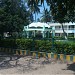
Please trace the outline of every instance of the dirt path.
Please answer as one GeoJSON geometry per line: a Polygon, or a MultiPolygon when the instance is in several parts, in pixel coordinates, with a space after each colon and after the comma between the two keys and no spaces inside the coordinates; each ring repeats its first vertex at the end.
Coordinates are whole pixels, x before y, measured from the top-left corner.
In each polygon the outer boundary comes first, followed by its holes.
{"type": "Polygon", "coordinates": [[[44,58],[35,59],[30,56],[24,56],[26,57],[21,57],[17,59],[17,57],[13,57],[10,61],[10,57],[5,58],[7,57],[1,58],[0,59],[0,75],[4,75],[8,74],[6,75],[10,74],[17,75],[17,74],[32,75],[36,75],[34,74],[39,75],[37,74],[42,75],[52,75],[50,74],[55,75],[75,75],[75,64],[71,62],[67,62],[69,63],[65,62],[65,63],[60,61],[57,61],[53,59],[50,59],[48,60],[44,58]]]}

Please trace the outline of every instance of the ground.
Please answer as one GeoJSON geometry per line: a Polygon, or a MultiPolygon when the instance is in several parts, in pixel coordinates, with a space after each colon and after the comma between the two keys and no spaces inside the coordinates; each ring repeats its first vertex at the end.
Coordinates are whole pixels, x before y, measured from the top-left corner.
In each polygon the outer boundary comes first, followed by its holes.
{"type": "Polygon", "coordinates": [[[31,56],[21,56],[23,57],[14,56],[16,57],[12,56],[13,57],[8,56],[6,57],[0,57],[0,75],[4,75],[8,74],[6,75],[10,74],[17,75],[17,74],[32,75],[75,75],[75,63],[71,62],[63,61],[52,59],[48,59],[43,57],[39,58],[34,58],[31,56]]]}

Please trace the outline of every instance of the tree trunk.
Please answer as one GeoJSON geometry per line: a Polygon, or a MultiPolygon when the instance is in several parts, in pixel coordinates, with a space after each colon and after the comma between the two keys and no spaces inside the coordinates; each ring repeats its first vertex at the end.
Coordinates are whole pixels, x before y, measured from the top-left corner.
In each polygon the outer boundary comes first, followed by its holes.
{"type": "Polygon", "coordinates": [[[64,37],[67,41],[67,34],[64,30],[64,28],[63,23],[61,23],[64,36],[64,37]]]}

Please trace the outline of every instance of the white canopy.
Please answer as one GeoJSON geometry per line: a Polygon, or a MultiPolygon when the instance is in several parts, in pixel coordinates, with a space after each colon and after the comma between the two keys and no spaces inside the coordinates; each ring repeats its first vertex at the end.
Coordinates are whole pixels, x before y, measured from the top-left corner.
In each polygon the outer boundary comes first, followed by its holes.
{"type": "Polygon", "coordinates": [[[49,27],[47,28],[51,27],[46,23],[36,22],[32,22],[34,23],[29,24],[29,27],[49,27]]]}
{"type": "Polygon", "coordinates": [[[25,31],[27,35],[27,38],[29,38],[29,31],[33,31],[31,32],[34,33],[34,37],[35,37],[36,31],[41,31],[42,33],[43,39],[46,35],[47,30],[48,32],[48,34],[51,30],[53,34],[55,29],[52,27],[50,27],[47,23],[35,22],[34,22],[28,25],[29,26],[24,26],[23,32],[24,31],[25,31]],[[41,28],[38,28],[39,27],[41,28]]]}

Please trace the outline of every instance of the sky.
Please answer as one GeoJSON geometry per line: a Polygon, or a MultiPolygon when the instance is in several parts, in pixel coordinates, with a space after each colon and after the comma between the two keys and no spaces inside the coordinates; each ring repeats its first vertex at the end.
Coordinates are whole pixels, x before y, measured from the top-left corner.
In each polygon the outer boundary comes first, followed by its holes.
{"type": "MultiPolygon", "coordinates": [[[[44,10],[43,5],[40,7],[40,11],[41,13],[36,14],[36,19],[41,18],[41,16],[44,14],[42,14],[44,10]]],[[[49,11],[49,5],[48,7],[46,1],[44,1],[45,9],[47,8],[49,11]]],[[[34,18],[35,21],[35,14],[33,14],[34,18]]]]}

